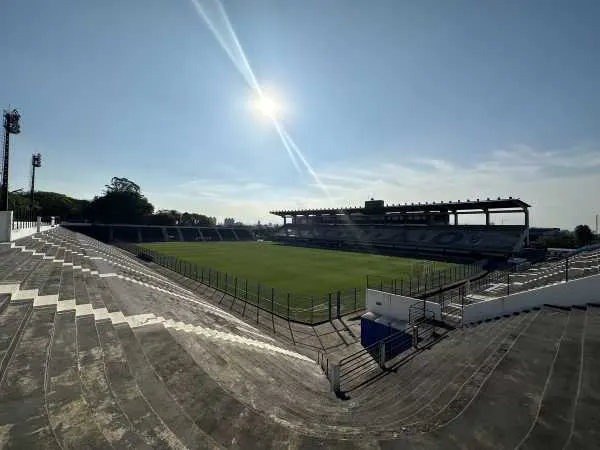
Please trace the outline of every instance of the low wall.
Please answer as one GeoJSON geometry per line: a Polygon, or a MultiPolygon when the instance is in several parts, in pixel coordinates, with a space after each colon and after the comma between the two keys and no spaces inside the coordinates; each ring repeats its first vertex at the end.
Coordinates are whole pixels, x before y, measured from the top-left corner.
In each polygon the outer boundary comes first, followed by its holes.
{"type": "Polygon", "coordinates": [[[39,232],[46,231],[55,227],[50,225],[41,225],[39,231],[37,226],[16,230],[12,230],[11,237],[10,241],[12,241],[33,235],[39,232]]]}
{"type": "Polygon", "coordinates": [[[12,230],[13,222],[13,211],[0,211],[0,242],[11,242],[15,240],[30,236],[39,232],[48,230],[54,227],[53,220],[51,224],[42,224],[40,216],[38,217],[36,222],[29,223],[31,225],[21,228],[12,230]]]}
{"type": "MultiPolygon", "coordinates": [[[[422,300],[414,298],[393,294],[371,289],[367,289],[366,302],[366,310],[387,318],[395,320],[409,322],[409,309],[411,305],[422,302],[422,300]]],[[[439,304],[434,302],[426,302],[427,309],[433,312],[436,320],[441,320],[441,308],[439,304]]]]}
{"type": "Polygon", "coordinates": [[[550,305],[566,307],[600,302],[600,274],[552,285],[547,286],[494,299],[480,302],[465,306],[463,312],[463,323],[470,323],[493,318],[542,306],[546,304],[550,305]]]}

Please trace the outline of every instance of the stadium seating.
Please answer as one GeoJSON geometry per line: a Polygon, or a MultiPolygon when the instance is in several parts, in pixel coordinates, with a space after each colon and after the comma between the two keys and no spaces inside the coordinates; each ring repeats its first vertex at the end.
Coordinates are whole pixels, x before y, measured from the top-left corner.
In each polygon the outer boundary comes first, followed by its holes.
{"type": "Polygon", "coordinates": [[[142,237],[142,242],[160,242],[164,241],[164,236],[162,228],[150,227],[140,227],[141,239],[142,237]]]}
{"type": "Polygon", "coordinates": [[[524,227],[520,226],[386,226],[365,225],[359,226],[352,225],[291,226],[287,225],[280,228],[276,234],[278,240],[288,243],[297,243],[320,246],[352,247],[357,246],[373,247],[381,249],[400,250],[413,250],[435,254],[461,254],[476,253],[483,256],[487,255],[494,256],[510,255],[521,247],[524,239],[524,227]]]}
{"type": "Polygon", "coordinates": [[[451,331],[439,343],[362,386],[348,389],[349,402],[334,398],[318,365],[295,348],[277,341],[121,251],[61,228],[0,247],[0,384],[0,448],[236,448],[443,449],[552,448],[583,449],[596,447],[598,438],[600,347],[600,307],[561,309],[548,307],[451,331]]]}
{"type": "Polygon", "coordinates": [[[251,229],[246,227],[196,227],[174,226],[167,227],[157,226],[148,226],[96,225],[73,223],[66,223],[64,227],[87,235],[104,242],[120,241],[137,243],[146,242],[183,241],[187,242],[204,241],[225,241],[254,240],[255,238],[251,229]]]}

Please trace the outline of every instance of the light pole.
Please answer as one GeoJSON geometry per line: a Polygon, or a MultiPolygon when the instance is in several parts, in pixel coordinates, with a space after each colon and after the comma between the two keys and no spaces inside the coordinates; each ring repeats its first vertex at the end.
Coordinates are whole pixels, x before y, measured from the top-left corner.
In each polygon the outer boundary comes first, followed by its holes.
{"type": "Polygon", "coordinates": [[[4,151],[3,160],[2,181],[2,185],[0,191],[0,210],[8,211],[9,207],[8,188],[9,160],[9,142],[10,134],[20,134],[20,123],[19,125],[20,115],[16,109],[11,110],[13,111],[4,110],[3,115],[4,120],[3,124],[5,132],[4,139],[4,151]]]}
{"type": "Polygon", "coordinates": [[[41,154],[39,153],[35,153],[33,154],[32,155],[32,163],[31,186],[30,198],[31,202],[31,207],[33,210],[34,204],[34,199],[35,177],[35,169],[41,167],[41,154]]]}

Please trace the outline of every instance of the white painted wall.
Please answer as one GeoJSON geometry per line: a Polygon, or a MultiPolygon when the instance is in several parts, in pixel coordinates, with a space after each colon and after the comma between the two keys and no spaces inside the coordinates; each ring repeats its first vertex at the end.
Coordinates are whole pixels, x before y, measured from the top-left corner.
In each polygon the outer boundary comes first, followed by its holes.
{"type": "Polygon", "coordinates": [[[463,320],[465,324],[526,310],[546,304],[566,307],[600,302],[600,274],[591,276],[540,288],[513,294],[500,298],[480,302],[464,307],[463,320]]]}
{"type": "MultiPolygon", "coordinates": [[[[390,319],[407,322],[409,319],[409,309],[412,304],[423,301],[422,300],[404,296],[392,294],[376,290],[367,289],[366,298],[366,310],[390,319]]],[[[438,303],[430,302],[426,302],[426,307],[434,313],[436,320],[441,320],[441,308],[438,303]]]]}

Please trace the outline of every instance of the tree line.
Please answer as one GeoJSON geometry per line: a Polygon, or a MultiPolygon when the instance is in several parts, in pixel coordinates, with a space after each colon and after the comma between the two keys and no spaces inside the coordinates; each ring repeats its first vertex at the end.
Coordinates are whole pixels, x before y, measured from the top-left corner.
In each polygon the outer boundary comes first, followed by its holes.
{"type": "Polygon", "coordinates": [[[558,248],[573,249],[598,242],[598,237],[594,235],[591,229],[588,225],[577,225],[573,231],[567,230],[562,230],[555,235],[546,236],[542,236],[533,243],[536,246],[546,248],[558,248]]]}
{"type": "Polygon", "coordinates": [[[101,193],[90,200],[76,199],[60,193],[39,191],[35,192],[34,201],[32,205],[29,194],[16,192],[9,194],[9,204],[12,209],[17,210],[33,209],[36,215],[44,217],[56,216],[62,221],[102,223],[115,223],[159,225],[212,226],[216,225],[216,218],[192,212],[180,212],[176,210],[161,210],[155,211],[154,207],[142,193],[139,185],[127,178],[113,177],[110,182],[101,193]]]}

